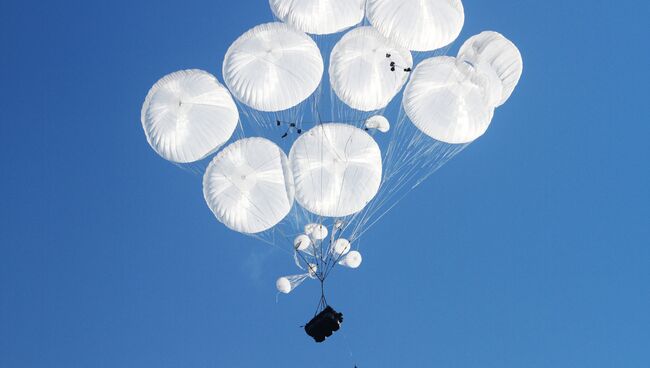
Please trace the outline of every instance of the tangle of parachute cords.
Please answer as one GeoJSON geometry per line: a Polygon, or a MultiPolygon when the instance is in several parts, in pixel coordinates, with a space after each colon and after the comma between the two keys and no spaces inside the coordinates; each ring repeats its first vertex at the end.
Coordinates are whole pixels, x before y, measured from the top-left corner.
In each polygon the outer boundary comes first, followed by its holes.
{"type": "Polygon", "coordinates": [[[399,65],[392,61],[392,56],[390,53],[386,53],[386,58],[390,60],[390,65],[389,63],[390,69],[391,71],[395,72],[397,67],[401,69],[405,72],[408,73],[412,72],[412,68],[399,65]]]}
{"type": "MultiPolygon", "coordinates": [[[[297,128],[297,124],[294,122],[284,121],[280,120],[276,120],[276,126],[279,127],[283,124],[287,124],[288,125],[287,129],[281,137],[283,139],[289,136],[289,135],[295,127],[298,135],[302,134],[303,130],[302,128],[297,128]]],[[[362,123],[366,121],[359,119],[357,120],[340,120],[336,122],[343,123],[362,123]]],[[[302,122],[301,125],[306,124],[310,125],[312,124],[316,125],[317,124],[323,124],[320,122],[302,122]]],[[[367,132],[368,130],[366,127],[365,129],[367,132]]]]}

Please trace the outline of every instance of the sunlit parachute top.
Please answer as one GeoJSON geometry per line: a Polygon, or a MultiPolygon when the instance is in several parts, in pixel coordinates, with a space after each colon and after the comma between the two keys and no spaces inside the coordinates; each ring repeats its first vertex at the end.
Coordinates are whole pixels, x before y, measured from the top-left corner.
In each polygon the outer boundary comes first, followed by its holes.
{"type": "Polygon", "coordinates": [[[277,22],[260,25],[246,32],[231,45],[226,54],[223,65],[223,73],[226,84],[238,100],[254,109],[264,111],[279,111],[288,109],[300,103],[312,94],[319,85],[324,69],[322,57],[316,44],[308,35],[282,23],[277,22]]]}
{"type": "Polygon", "coordinates": [[[169,74],[158,81],[150,90],[142,107],[141,120],[148,142],[157,153],[166,159],[175,162],[185,163],[197,161],[209,155],[215,151],[230,138],[238,122],[239,116],[236,106],[227,89],[220,84],[214,76],[202,70],[184,70],[169,74]]]}
{"type": "MultiPolygon", "coordinates": [[[[254,26],[235,39],[226,52],[221,67],[224,86],[212,74],[201,70],[182,70],[163,77],[149,90],[142,108],[141,121],[147,141],[159,156],[201,175],[204,200],[217,221],[233,231],[256,237],[285,251],[297,268],[276,279],[277,292],[287,294],[309,279],[324,282],[336,266],[354,270],[381,250],[371,245],[361,254],[362,235],[377,224],[389,225],[380,221],[403,197],[488,130],[498,109],[511,97],[523,73],[523,59],[515,44],[499,33],[489,30],[469,38],[459,47],[454,44],[465,22],[465,8],[460,0],[268,0],[276,21],[254,26]]],[[[407,250],[408,242],[384,251],[407,250]]],[[[322,293],[319,308],[328,305],[322,293]]],[[[420,195],[437,196],[420,189],[420,195]]]]}
{"type": "Polygon", "coordinates": [[[365,0],[269,0],[270,6],[275,16],[282,21],[298,29],[307,33],[319,35],[337,33],[354,26],[363,20],[365,0]]]}

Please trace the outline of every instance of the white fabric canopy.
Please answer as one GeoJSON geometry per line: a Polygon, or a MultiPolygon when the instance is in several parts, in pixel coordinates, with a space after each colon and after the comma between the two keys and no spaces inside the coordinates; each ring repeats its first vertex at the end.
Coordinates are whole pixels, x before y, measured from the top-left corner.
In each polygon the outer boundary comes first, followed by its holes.
{"type": "Polygon", "coordinates": [[[367,0],[367,16],[371,24],[385,36],[395,41],[400,45],[413,51],[428,51],[438,49],[447,45],[454,41],[459,35],[464,23],[464,9],[460,0],[367,0]]]}
{"type": "Polygon", "coordinates": [[[523,62],[522,57],[517,47],[509,40],[499,33],[491,31],[485,31],[468,39],[462,46],[458,54],[458,59],[471,64],[476,68],[478,73],[485,74],[493,83],[498,82],[502,92],[494,106],[499,106],[506,102],[514,90],[519,81],[523,71],[523,62]]]}
{"type": "Polygon", "coordinates": [[[290,211],[294,200],[293,177],[285,154],[275,143],[263,138],[247,138],[232,143],[220,152],[210,164],[203,178],[203,189],[206,202],[218,220],[231,229],[244,233],[257,233],[268,229],[279,223],[290,211]]]}
{"type": "Polygon", "coordinates": [[[147,95],[141,110],[141,121],[147,140],[152,148],[161,156],[170,161],[181,163],[193,162],[204,158],[214,152],[230,138],[236,128],[239,118],[238,110],[228,90],[218,82],[214,76],[202,70],[184,70],[169,74],[161,79],[152,87],[147,95]]]}
{"type": "Polygon", "coordinates": [[[461,63],[457,63],[454,57],[434,57],[421,62],[415,70],[411,79],[404,92],[403,101],[404,110],[412,122],[423,132],[434,139],[451,144],[458,144],[471,142],[482,135],[487,129],[492,119],[494,108],[488,105],[485,100],[485,86],[480,84],[483,81],[475,76],[471,67],[461,63]]]}
{"type": "Polygon", "coordinates": [[[387,133],[390,129],[390,124],[387,118],[381,115],[374,115],[366,120],[364,126],[367,129],[376,129],[383,133],[387,133]]]}
{"type": "Polygon", "coordinates": [[[286,110],[297,105],[309,97],[319,86],[324,69],[322,57],[316,44],[308,35],[283,23],[275,22],[257,26],[243,34],[231,45],[226,54],[223,65],[223,74],[226,84],[234,96],[243,103],[257,110],[271,112],[286,110]]]}
{"type": "Polygon", "coordinates": [[[353,214],[361,210],[376,194],[380,184],[382,172],[382,161],[380,149],[374,139],[361,129],[345,124],[332,123],[318,125],[300,136],[294,143],[289,156],[296,186],[296,199],[302,207],[319,216],[340,217],[353,214]]]}
{"type": "Polygon", "coordinates": [[[269,0],[270,6],[275,16],[282,21],[291,25],[298,29],[311,34],[330,34],[339,32],[351,27],[363,21],[365,0],[269,0]]]}
{"type": "Polygon", "coordinates": [[[382,35],[374,27],[358,27],[345,34],[335,46],[331,54],[329,67],[330,83],[337,96],[345,103],[355,109],[363,111],[371,111],[384,108],[402,88],[408,79],[408,73],[403,70],[412,67],[413,63],[411,53],[406,49],[400,47],[382,35]],[[391,72],[391,61],[396,67],[391,72]]]}

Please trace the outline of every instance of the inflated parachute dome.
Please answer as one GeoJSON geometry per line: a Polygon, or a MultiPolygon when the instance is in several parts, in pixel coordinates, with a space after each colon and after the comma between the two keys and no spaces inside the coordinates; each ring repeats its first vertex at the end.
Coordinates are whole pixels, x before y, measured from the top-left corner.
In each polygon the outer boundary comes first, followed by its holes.
{"type": "MultiPolygon", "coordinates": [[[[158,155],[186,170],[201,175],[204,200],[217,221],[230,230],[252,236],[287,253],[287,274],[274,278],[278,294],[291,294],[303,283],[318,283],[320,296],[314,319],[306,325],[306,332],[320,343],[339,328],[344,318],[327,303],[324,284],[336,268],[359,269],[362,264],[362,236],[381,220],[403,197],[488,130],[497,109],[511,97],[523,72],[522,56],[514,43],[498,32],[485,31],[456,46],[465,21],[465,8],[460,0],[268,0],[275,19],[247,30],[229,46],[221,65],[213,65],[211,72],[222,72],[223,84],[210,72],[193,69],[173,72],[154,83],[144,101],[140,120],[148,143],[158,155]]],[[[381,245],[369,244],[370,252],[396,252],[395,247],[382,249],[381,245]]]]}

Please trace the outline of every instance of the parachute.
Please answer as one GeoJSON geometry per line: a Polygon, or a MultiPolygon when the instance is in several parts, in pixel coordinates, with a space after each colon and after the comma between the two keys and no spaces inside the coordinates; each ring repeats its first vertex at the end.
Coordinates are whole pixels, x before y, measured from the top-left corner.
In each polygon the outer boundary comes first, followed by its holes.
{"type": "Polygon", "coordinates": [[[282,23],[269,23],[255,27],[244,34],[231,45],[226,54],[223,65],[223,73],[226,85],[238,100],[254,109],[271,112],[285,110],[295,106],[311,95],[318,86],[322,76],[324,67],[320,52],[314,41],[307,35],[282,23]]]}
{"type": "Polygon", "coordinates": [[[317,35],[337,33],[358,24],[363,20],[364,14],[364,6],[365,0],[269,0],[270,6],[275,16],[282,21],[304,32],[317,35]]]}
{"type": "MultiPolygon", "coordinates": [[[[206,164],[200,171],[205,202],[217,221],[228,229],[259,239],[287,253],[286,276],[276,276],[275,288],[279,294],[293,294],[301,284],[317,282],[320,286],[320,298],[314,319],[307,324],[306,332],[320,342],[341,326],[342,314],[333,310],[326,299],[325,284],[334,269],[361,270],[363,235],[413,189],[489,130],[497,109],[510,98],[524,71],[521,55],[515,44],[499,33],[487,31],[466,40],[455,57],[445,54],[464,24],[464,9],[461,0],[268,0],[277,21],[255,26],[236,39],[226,52],[222,66],[225,88],[209,73],[198,70],[179,71],[162,78],[151,89],[142,107],[141,122],[148,142],[158,155],[181,166],[199,162],[206,164]]],[[[372,262],[372,254],[383,250],[372,244],[363,254],[372,262]]]]}
{"type": "Polygon", "coordinates": [[[464,10],[461,0],[367,0],[367,16],[371,24],[385,36],[395,41],[400,45],[413,51],[429,51],[441,48],[453,42],[459,35],[464,23],[464,10]]]}
{"type": "Polygon", "coordinates": [[[184,70],[169,74],[158,81],[149,91],[142,108],[141,119],[147,140],[153,149],[161,156],[170,161],[181,163],[193,162],[204,158],[214,152],[232,136],[239,119],[237,108],[228,90],[220,84],[214,76],[202,70],[184,70]]]}
{"type": "Polygon", "coordinates": [[[387,62],[397,65],[402,69],[411,68],[413,63],[412,57],[409,51],[398,46],[383,36],[374,27],[359,27],[345,34],[335,46],[331,54],[329,70],[330,82],[333,90],[341,101],[355,109],[363,111],[374,111],[385,107],[402,88],[408,79],[408,73],[395,73],[394,67],[386,68],[387,62]]]}

